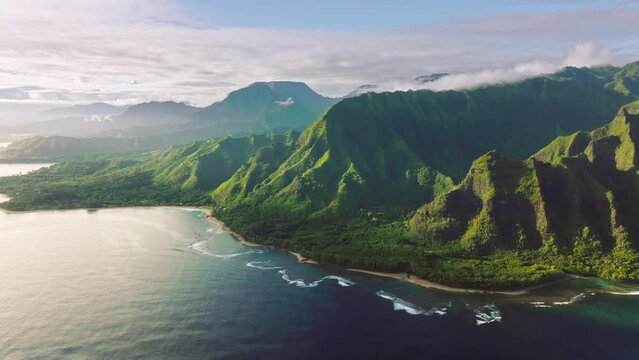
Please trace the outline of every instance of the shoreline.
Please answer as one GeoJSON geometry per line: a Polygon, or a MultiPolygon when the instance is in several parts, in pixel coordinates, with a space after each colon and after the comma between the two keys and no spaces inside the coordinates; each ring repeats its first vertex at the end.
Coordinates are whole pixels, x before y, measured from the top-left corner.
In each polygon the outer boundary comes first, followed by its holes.
{"type": "Polygon", "coordinates": [[[279,250],[283,250],[293,255],[297,258],[298,262],[308,264],[319,265],[319,263],[312,259],[304,257],[299,253],[288,250],[277,248],[273,246],[254,243],[249,241],[240,234],[232,230],[221,221],[212,215],[212,209],[203,207],[198,208],[198,210],[202,211],[206,216],[209,221],[221,227],[223,231],[227,232],[238,241],[246,246],[251,247],[263,247],[274,248],[279,250]]]}
{"type": "Polygon", "coordinates": [[[430,281],[405,273],[389,273],[353,268],[347,268],[346,270],[380,277],[391,278],[420,286],[426,288],[458,293],[485,294],[492,294],[512,296],[517,296],[529,294],[531,291],[536,290],[559,283],[569,281],[580,277],[573,275],[565,274],[562,279],[540,284],[534,285],[517,290],[486,290],[471,288],[464,288],[456,287],[430,281]]]}
{"type": "MultiPolygon", "coordinates": [[[[434,289],[448,292],[459,293],[494,295],[519,296],[528,294],[532,291],[560,283],[585,277],[572,274],[566,274],[560,279],[527,287],[517,290],[486,290],[470,288],[464,288],[456,287],[430,281],[405,273],[391,273],[353,268],[338,268],[341,270],[374,276],[382,277],[410,283],[428,289],[434,289]]],[[[299,253],[269,245],[260,244],[249,241],[240,234],[233,231],[221,221],[213,216],[211,208],[194,206],[166,205],[158,205],[156,206],[122,206],[116,207],[94,208],[57,209],[22,211],[13,211],[0,208],[0,213],[11,214],[31,213],[36,212],[69,211],[75,211],[82,210],[87,211],[136,209],[134,208],[145,209],[153,208],[160,209],[175,209],[199,211],[205,215],[208,221],[219,226],[224,231],[230,234],[235,240],[248,247],[265,247],[287,252],[295,257],[299,263],[315,265],[324,265],[313,259],[304,257],[299,253]]],[[[11,198],[5,194],[0,193],[0,203],[11,198]]],[[[620,294],[617,292],[611,292],[614,294],[620,294]]]]}
{"type": "MultiPolygon", "coordinates": [[[[390,278],[420,286],[424,288],[459,293],[484,294],[494,294],[512,296],[518,296],[527,294],[531,291],[577,278],[577,276],[567,274],[561,279],[531,286],[518,290],[487,290],[455,287],[430,281],[405,273],[392,273],[373,271],[355,268],[341,268],[342,270],[381,277],[390,278]]],[[[296,257],[299,263],[318,265],[322,265],[317,261],[303,256],[299,253],[284,249],[268,245],[263,245],[251,242],[247,240],[241,235],[233,231],[221,221],[212,215],[212,209],[203,207],[198,209],[205,213],[207,218],[213,223],[220,226],[222,230],[228,232],[239,242],[249,247],[265,247],[272,248],[288,252],[296,257]]]]}

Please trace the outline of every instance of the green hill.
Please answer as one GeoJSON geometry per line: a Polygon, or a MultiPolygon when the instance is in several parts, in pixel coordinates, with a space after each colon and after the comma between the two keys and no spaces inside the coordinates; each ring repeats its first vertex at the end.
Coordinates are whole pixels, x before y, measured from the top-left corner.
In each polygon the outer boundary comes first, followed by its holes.
{"type": "MultiPolygon", "coordinates": [[[[182,103],[170,102],[151,102],[130,106],[121,114],[113,117],[112,121],[88,122],[81,117],[33,123],[21,128],[10,129],[12,133],[39,133],[50,134],[69,133],[92,137],[54,136],[37,136],[13,143],[7,148],[0,149],[0,158],[36,160],[65,160],[114,152],[126,152],[156,149],[177,144],[185,144],[210,138],[284,133],[293,130],[302,130],[339,100],[322,96],[303,83],[284,81],[258,82],[232,92],[224,100],[203,108],[195,108],[182,103]]],[[[86,111],[84,106],[67,111],[86,111]]]]}
{"type": "MultiPolygon", "coordinates": [[[[635,93],[628,97],[607,86],[612,76],[623,70],[615,68],[586,69],[566,68],[562,72],[510,84],[491,86],[465,91],[415,91],[375,94],[371,93],[341,101],[304,131],[294,152],[260,183],[259,187],[241,197],[233,196],[226,198],[223,191],[214,191],[214,198],[224,210],[218,215],[234,219],[233,210],[244,213],[249,209],[258,218],[294,212],[302,223],[306,218],[350,217],[360,209],[382,206],[386,208],[413,209],[452,187],[453,183],[461,180],[475,158],[493,149],[511,157],[525,159],[557,136],[580,130],[590,130],[604,124],[620,106],[637,97],[635,93]]],[[[237,178],[232,178],[223,187],[232,189],[237,178]]],[[[260,167],[259,162],[248,166],[260,167]]],[[[286,221],[294,221],[289,215],[286,221]]]]}
{"type": "Polygon", "coordinates": [[[553,264],[566,271],[609,278],[614,280],[639,281],[638,258],[636,251],[639,247],[639,224],[635,221],[639,210],[639,176],[637,172],[639,135],[639,114],[629,112],[634,106],[621,109],[612,122],[589,133],[582,132],[559,138],[525,161],[511,160],[493,151],[477,159],[460,185],[419,209],[410,222],[413,234],[421,241],[439,244],[458,244],[463,253],[473,256],[489,256],[502,251],[534,251],[546,264],[553,264]]]}
{"type": "Polygon", "coordinates": [[[338,100],[321,96],[305,84],[300,82],[280,81],[272,82],[258,82],[241,89],[232,92],[222,101],[211,105],[197,112],[193,118],[196,123],[209,126],[214,125],[234,128],[239,126],[269,129],[280,128],[303,129],[338,100]]]}
{"type": "Polygon", "coordinates": [[[49,168],[40,170],[28,175],[0,178],[0,190],[12,196],[11,202],[3,203],[4,207],[14,210],[69,208],[104,207],[134,205],[161,205],[165,204],[182,205],[201,205],[210,203],[210,198],[207,193],[234,174],[259,149],[273,145],[283,148],[290,147],[297,137],[297,133],[291,132],[286,135],[259,135],[236,138],[230,137],[197,142],[189,145],[176,146],[166,149],[143,153],[133,153],[125,155],[62,162],[49,168]]]}
{"type": "MultiPolygon", "coordinates": [[[[0,159],[53,160],[73,156],[80,156],[91,155],[110,152],[110,153],[149,149],[156,145],[133,139],[122,139],[110,137],[96,138],[80,138],[61,136],[35,136],[14,142],[9,146],[0,150],[0,159]]],[[[165,146],[169,144],[162,144],[165,146]]]]}

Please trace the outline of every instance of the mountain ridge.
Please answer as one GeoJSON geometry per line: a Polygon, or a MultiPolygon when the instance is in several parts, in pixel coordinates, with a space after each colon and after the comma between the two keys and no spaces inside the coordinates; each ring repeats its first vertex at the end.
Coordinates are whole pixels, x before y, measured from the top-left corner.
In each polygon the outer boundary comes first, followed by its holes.
{"type": "Polygon", "coordinates": [[[467,253],[486,256],[502,249],[513,251],[533,250],[546,255],[546,263],[553,263],[567,271],[602,277],[619,281],[639,281],[639,272],[627,263],[619,263],[623,259],[637,259],[636,251],[639,247],[639,229],[634,218],[639,210],[639,176],[637,172],[638,157],[636,147],[639,142],[639,114],[629,112],[627,107],[622,107],[610,123],[589,133],[579,133],[559,138],[526,160],[511,160],[492,151],[476,160],[464,180],[454,189],[419,209],[411,220],[411,231],[424,241],[444,243],[455,241],[467,253]]]}

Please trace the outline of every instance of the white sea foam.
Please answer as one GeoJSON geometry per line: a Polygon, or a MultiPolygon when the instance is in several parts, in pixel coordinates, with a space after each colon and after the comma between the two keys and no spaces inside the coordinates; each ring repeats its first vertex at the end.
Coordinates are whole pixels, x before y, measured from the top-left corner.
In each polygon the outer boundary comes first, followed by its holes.
{"type": "Polygon", "coordinates": [[[282,275],[282,279],[286,281],[290,285],[295,285],[301,288],[310,288],[318,286],[322,282],[326,280],[336,280],[339,285],[346,287],[350,286],[355,285],[355,282],[345,278],[333,275],[325,276],[318,280],[311,282],[307,283],[302,279],[291,279],[288,274],[286,269],[284,269],[277,272],[282,275]]]}
{"type": "Polygon", "coordinates": [[[219,227],[211,227],[206,230],[207,233],[212,233],[221,234],[226,232],[222,229],[222,228],[218,226],[219,227]]]}
{"type": "Polygon", "coordinates": [[[614,295],[631,296],[639,296],[639,291],[618,292],[613,292],[611,291],[606,293],[614,295]]]}
{"type": "MultiPolygon", "coordinates": [[[[585,292],[579,294],[572,297],[566,301],[556,301],[551,303],[543,302],[531,302],[530,304],[535,307],[542,308],[549,308],[555,306],[561,306],[570,305],[580,301],[584,299],[588,296],[592,296],[596,295],[596,292],[586,293],[585,292]]],[[[627,295],[639,295],[639,292],[632,294],[632,292],[626,293],[618,292],[620,293],[612,293],[610,294],[627,295]]]]}
{"type": "Polygon", "coordinates": [[[541,308],[549,308],[552,306],[546,303],[542,301],[543,302],[531,302],[530,304],[534,306],[534,307],[541,308]]]}
{"type": "Polygon", "coordinates": [[[196,242],[189,245],[188,247],[196,252],[197,252],[204,255],[209,255],[211,254],[208,249],[207,241],[203,239],[203,241],[196,242]]]}
{"type": "Polygon", "coordinates": [[[567,301],[557,301],[552,303],[552,305],[569,305],[577,302],[585,298],[588,294],[586,293],[581,293],[573,297],[567,301]]]}
{"type": "Polygon", "coordinates": [[[422,315],[429,316],[436,315],[441,316],[446,314],[452,303],[448,303],[446,306],[436,307],[430,309],[426,309],[407,301],[400,298],[390,293],[381,290],[376,293],[376,295],[393,303],[393,309],[397,311],[403,311],[409,314],[414,315],[422,315]]]}
{"type": "Polygon", "coordinates": [[[263,250],[250,250],[242,252],[233,253],[225,254],[218,254],[214,253],[209,250],[207,240],[202,240],[204,241],[199,241],[191,244],[188,247],[198,253],[209,256],[226,259],[244,255],[255,253],[261,253],[263,250]]]}
{"type": "Polygon", "coordinates": [[[502,315],[500,311],[494,303],[489,304],[474,308],[473,311],[475,313],[476,325],[479,326],[495,322],[502,322],[502,315]]]}
{"type": "Polygon", "coordinates": [[[262,270],[271,270],[280,269],[282,268],[278,266],[274,266],[270,261],[252,261],[254,262],[249,262],[245,265],[248,267],[255,268],[262,270]]]}

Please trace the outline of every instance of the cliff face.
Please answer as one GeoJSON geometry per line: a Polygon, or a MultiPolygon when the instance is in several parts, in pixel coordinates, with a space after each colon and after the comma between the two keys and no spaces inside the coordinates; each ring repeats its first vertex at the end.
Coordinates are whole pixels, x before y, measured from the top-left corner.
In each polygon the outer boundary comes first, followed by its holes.
{"type": "MultiPolygon", "coordinates": [[[[639,209],[639,177],[637,171],[638,158],[636,145],[639,140],[639,115],[630,113],[623,107],[610,123],[589,133],[579,133],[559,138],[525,161],[510,160],[492,151],[474,161],[465,179],[454,189],[419,209],[410,221],[412,233],[423,241],[443,243],[458,242],[462,249],[471,254],[488,255],[500,249],[519,250],[531,249],[550,254],[576,256],[587,247],[589,256],[596,260],[617,252],[626,252],[639,249],[639,227],[635,219],[639,209]]],[[[605,268],[591,269],[594,274],[601,274],[605,268]]],[[[632,278],[629,273],[617,277],[632,278]]]]}

